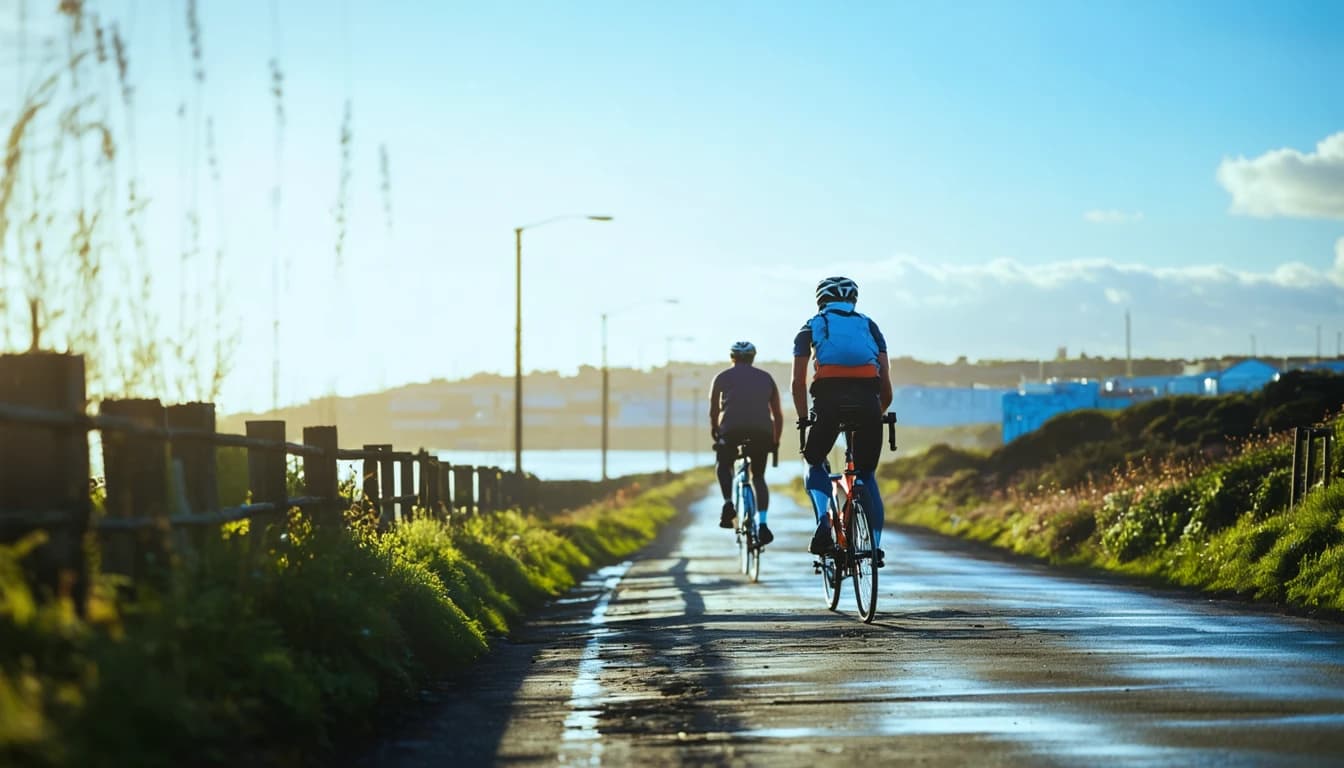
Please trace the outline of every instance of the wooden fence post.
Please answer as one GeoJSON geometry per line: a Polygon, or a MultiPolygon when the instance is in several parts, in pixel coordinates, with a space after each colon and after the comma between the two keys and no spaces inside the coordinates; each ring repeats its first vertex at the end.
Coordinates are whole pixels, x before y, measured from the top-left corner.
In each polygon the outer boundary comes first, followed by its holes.
{"type": "Polygon", "coordinates": [[[316,511],[313,515],[314,527],[337,529],[342,525],[342,506],[339,499],[338,440],[337,426],[316,426],[303,428],[303,443],[323,450],[322,456],[303,456],[304,495],[324,498],[324,502],[316,507],[316,511]]]}
{"type": "MultiPolygon", "coordinates": [[[[35,585],[39,598],[52,597],[70,599],[79,613],[85,612],[89,578],[82,544],[90,522],[89,454],[87,428],[83,423],[59,427],[0,422],[0,542],[13,542],[39,528],[47,532],[47,541],[23,560],[25,574],[35,585]]],[[[50,353],[30,353],[19,355],[0,355],[0,403],[55,411],[82,419],[86,403],[84,357],[50,353]]]]}
{"type": "Polygon", "coordinates": [[[1306,457],[1304,467],[1304,496],[1311,491],[1316,484],[1314,476],[1315,464],[1318,455],[1317,446],[1317,432],[1313,429],[1308,429],[1306,439],[1306,457]]]}
{"type": "Polygon", "coordinates": [[[1323,472],[1325,476],[1325,484],[1328,486],[1335,479],[1335,475],[1331,470],[1334,459],[1334,432],[1327,430],[1325,433],[1323,467],[1323,472]]]}
{"type": "MultiPolygon", "coordinates": [[[[172,462],[170,481],[176,492],[173,506],[182,507],[181,512],[200,513],[215,510],[219,505],[219,498],[215,444],[208,438],[185,437],[170,440],[170,451],[172,462]]],[[[214,435],[216,431],[216,417],[214,403],[195,402],[168,406],[165,411],[165,422],[169,430],[214,435]]],[[[171,532],[175,554],[189,555],[200,547],[207,531],[199,526],[183,526],[171,532]]]]}
{"type": "MultiPolygon", "coordinates": [[[[172,440],[170,447],[174,473],[181,476],[174,479],[175,484],[180,479],[182,496],[190,512],[199,513],[216,509],[218,505],[216,447],[209,438],[184,437],[172,440]]],[[[213,436],[216,431],[216,414],[214,403],[193,402],[168,406],[165,412],[165,423],[169,430],[194,432],[213,436]]]]}
{"type": "Polygon", "coordinates": [[[477,469],[478,475],[478,505],[482,513],[490,513],[498,511],[498,469],[493,467],[481,467],[477,469]]]}
{"type": "MultiPolygon", "coordinates": [[[[420,496],[415,481],[415,460],[414,455],[408,455],[400,460],[400,486],[399,495],[404,496],[415,495],[420,496]]],[[[413,518],[415,505],[418,500],[404,501],[399,505],[401,522],[408,522],[413,518]]]]}
{"type": "Polygon", "coordinates": [[[1295,506],[1298,500],[1299,488],[1299,455],[1301,447],[1302,437],[1302,428],[1294,428],[1293,435],[1292,470],[1291,475],[1289,508],[1295,506]]]}
{"type": "Polygon", "coordinates": [[[453,466],[453,490],[454,500],[458,508],[462,508],[464,515],[471,515],[475,510],[475,494],[474,489],[475,469],[470,466],[453,466]]]}
{"type": "Polygon", "coordinates": [[[395,523],[395,504],[389,500],[396,496],[395,486],[396,480],[396,475],[394,471],[395,461],[391,456],[394,447],[390,444],[380,444],[375,447],[386,456],[379,458],[380,487],[381,499],[379,511],[379,530],[385,530],[395,523]]]}
{"type": "Polygon", "coordinates": [[[287,523],[287,455],[283,445],[285,438],[285,422],[278,420],[246,421],[246,437],[278,442],[282,445],[276,448],[248,448],[248,474],[253,503],[273,503],[276,508],[274,520],[283,526],[287,523]]]}
{"type": "Polygon", "coordinates": [[[441,498],[439,508],[436,512],[443,519],[450,521],[454,511],[454,498],[452,486],[453,470],[451,463],[440,461],[438,465],[438,480],[441,498]]]}
{"type": "MultiPolygon", "coordinates": [[[[101,535],[104,570],[138,579],[169,565],[169,524],[167,519],[169,491],[168,475],[169,459],[167,442],[162,434],[138,434],[111,428],[102,431],[102,444],[107,487],[106,516],[109,522],[148,517],[152,526],[131,531],[104,531],[101,535]]],[[[107,400],[101,404],[100,414],[128,421],[146,429],[162,431],[166,426],[165,409],[158,399],[107,400]]]]}
{"type": "Polygon", "coordinates": [[[426,450],[421,449],[417,455],[419,478],[418,491],[422,506],[431,518],[437,518],[438,492],[438,460],[430,455],[426,450]]]}
{"type": "MultiPolygon", "coordinates": [[[[366,505],[371,505],[375,516],[375,521],[381,523],[381,487],[379,481],[379,463],[377,459],[367,457],[362,460],[362,494],[366,505]]],[[[364,444],[361,448],[365,451],[381,451],[381,446],[374,444],[364,444]]]]}

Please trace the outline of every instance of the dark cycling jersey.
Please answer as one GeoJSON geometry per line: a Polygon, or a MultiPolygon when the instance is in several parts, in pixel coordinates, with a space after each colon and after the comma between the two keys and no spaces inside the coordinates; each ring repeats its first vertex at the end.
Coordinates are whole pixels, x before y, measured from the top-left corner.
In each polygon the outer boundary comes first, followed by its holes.
{"type": "Polygon", "coordinates": [[[756,432],[768,435],[773,434],[773,424],[770,405],[777,392],[777,386],[771,374],[748,363],[738,363],[716,375],[711,388],[711,403],[719,403],[719,430],[721,434],[733,433],[756,432]]]}

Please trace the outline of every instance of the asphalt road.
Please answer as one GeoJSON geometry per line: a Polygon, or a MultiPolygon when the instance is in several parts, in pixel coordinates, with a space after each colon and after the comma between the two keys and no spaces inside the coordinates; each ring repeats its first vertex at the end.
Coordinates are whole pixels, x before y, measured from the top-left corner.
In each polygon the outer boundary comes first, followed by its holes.
{"type": "Polygon", "coordinates": [[[355,759],[358,766],[523,765],[889,765],[1344,765],[1344,626],[1256,611],[1243,605],[1052,571],[944,538],[910,531],[887,531],[878,620],[869,627],[858,621],[849,585],[837,612],[826,611],[806,547],[812,517],[780,492],[770,518],[778,539],[767,549],[758,585],[739,575],[732,533],[717,528],[717,497],[693,505],[687,518],[631,563],[604,571],[552,606],[466,676],[425,694],[426,705],[371,752],[355,759]]]}

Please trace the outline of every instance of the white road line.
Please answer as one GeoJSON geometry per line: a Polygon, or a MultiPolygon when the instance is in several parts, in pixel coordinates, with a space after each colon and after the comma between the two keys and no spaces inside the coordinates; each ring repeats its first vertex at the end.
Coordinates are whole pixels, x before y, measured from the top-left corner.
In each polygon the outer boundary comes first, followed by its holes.
{"type": "Polygon", "coordinates": [[[598,729],[599,701],[601,694],[600,674],[602,669],[600,646],[602,639],[612,631],[604,626],[606,612],[615,590],[633,562],[625,562],[599,570],[593,580],[601,579],[603,592],[594,607],[588,623],[591,628],[581,657],[568,704],[570,711],[564,723],[563,742],[559,757],[561,763],[579,765],[600,766],[602,753],[601,735],[598,729]]]}

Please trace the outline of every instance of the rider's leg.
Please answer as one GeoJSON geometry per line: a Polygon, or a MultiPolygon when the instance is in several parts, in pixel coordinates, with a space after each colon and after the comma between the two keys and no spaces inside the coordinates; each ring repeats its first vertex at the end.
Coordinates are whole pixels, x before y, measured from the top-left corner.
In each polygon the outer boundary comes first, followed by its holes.
{"type": "Polygon", "coordinates": [[[724,528],[734,528],[735,511],[731,500],[734,464],[736,453],[736,447],[730,443],[718,443],[716,447],[716,472],[724,501],[721,512],[719,527],[724,528]]]}
{"type": "Polygon", "coordinates": [[[831,540],[827,512],[832,491],[832,485],[826,459],[838,436],[835,416],[823,398],[818,398],[813,402],[817,421],[808,431],[803,454],[809,468],[804,485],[812,501],[818,525],[810,550],[817,554],[826,539],[831,540]]]}
{"type": "MultiPolygon", "coordinates": [[[[757,443],[753,442],[750,456],[751,466],[751,480],[756,502],[758,524],[766,524],[769,501],[769,491],[765,476],[769,458],[769,451],[766,447],[756,448],[757,443]]],[[[768,437],[761,440],[759,446],[769,446],[768,437]]]]}
{"type": "Polygon", "coordinates": [[[716,446],[716,473],[723,499],[726,503],[731,500],[734,464],[734,456],[721,446],[716,446]]]}
{"type": "Polygon", "coordinates": [[[865,427],[855,432],[853,451],[857,476],[862,482],[867,492],[869,518],[873,529],[874,546],[880,548],[881,538],[885,518],[884,506],[875,473],[881,454],[883,431],[879,415],[873,419],[872,427],[865,427]]]}

